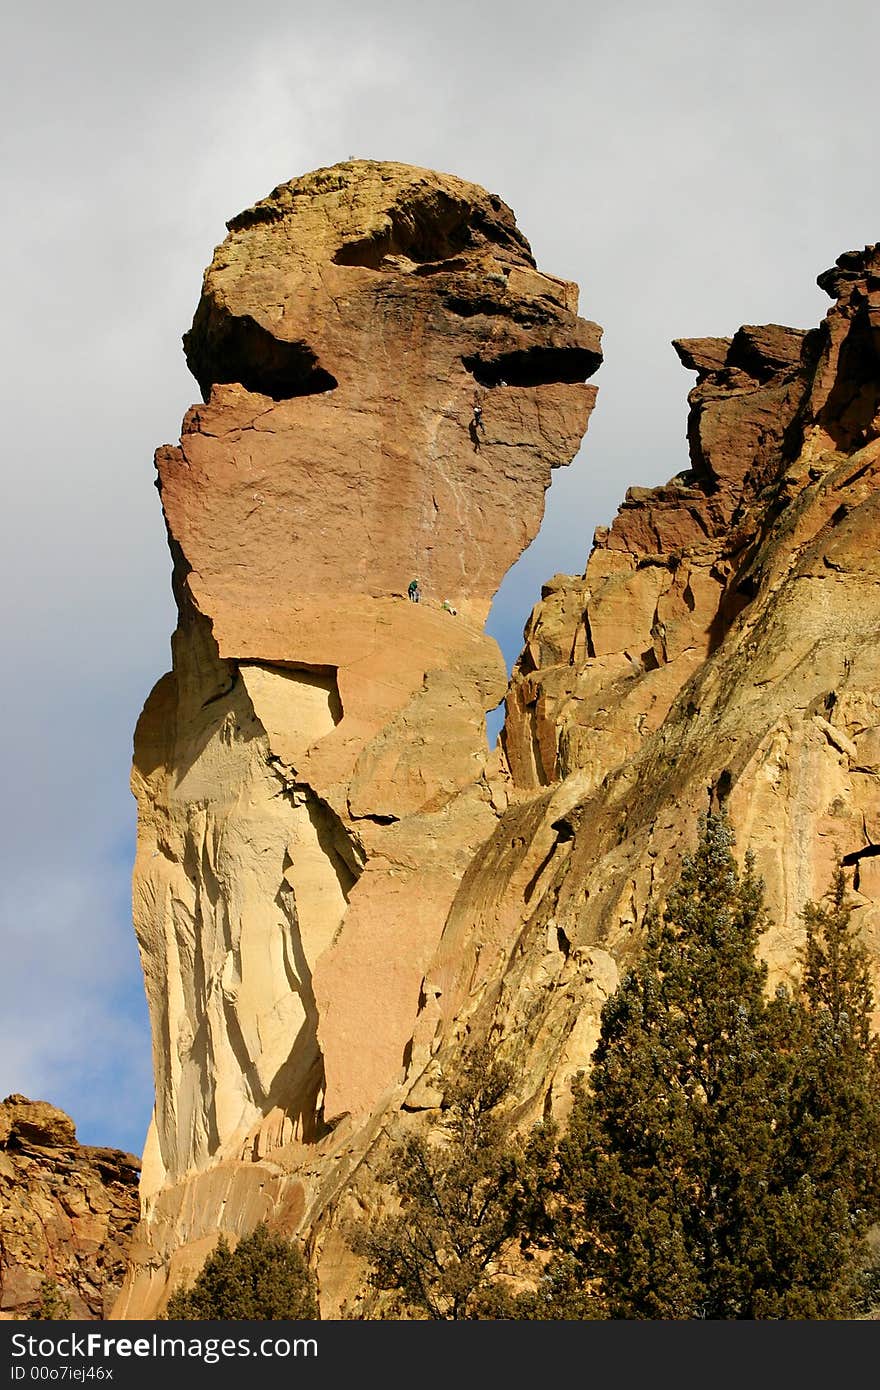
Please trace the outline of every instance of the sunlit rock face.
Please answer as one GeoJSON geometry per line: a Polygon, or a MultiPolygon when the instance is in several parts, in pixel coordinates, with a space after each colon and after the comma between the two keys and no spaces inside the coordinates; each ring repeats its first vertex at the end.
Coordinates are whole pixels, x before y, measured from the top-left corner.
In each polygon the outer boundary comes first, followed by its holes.
{"type": "Polygon", "coordinates": [[[804,901],[821,895],[841,858],[849,871],[861,936],[880,963],[880,560],[880,247],[846,255],[820,280],[834,302],[817,330],[747,325],[729,339],[681,339],[674,345],[694,384],[683,470],[663,488],[630,490],[612,526],[597,533],[583,576],[554,576],[530,618],[511,682],[482,626],[493,592],[538,526],[550,470],[575,452],[594,398],[584,379],[598,362],[598,330],[575,317],[575,288],[537,272],[511,214],[498,199],[454,179],[398,166],[354,162],[287,185],[235,221],[214,259],[185,348],[207,401],[188,413],[180,446],[157,454],[180,612],[172,672],[154,689],[137,730],[134,783],[140,809],[134,907],[153,1019],[158,1102],[142,1182],[144,1220],[115,1316],[151,1316],[224,1231],[233,1238],[262,1219],[306,1238],[327,1318],[355,1312],[363,1272],[344,1240],[344,1217],[382,1211],[381,1162],[402,1134],[434,1127],[465,1047],[490,1036],[516,1071],[515,1124],[566,1111],[571,1074],[589,1065],[602,1004],[640,948],[647,905],[662,902],[707,810],[727,808],[741,854],[750,846],[766,881],[769,918],[762,945],[774,981],[797,975],[804,901]],[[507,690],[502,749],[487,755],[483,719],[507,690]],[[421,580],[422,603],[405,598],[412,577],[421,580]]]}
{"type": "Polygon", "coordinates": [[[106,1317],[116,1300],[125,1272],[131,1236],[138,1220],[139,1159],[119,1150],[78,1144],[72,1119],[53,1105],[14,1093],[0,1103],[0,1320],[27,1320],[42,1316],[46,1280],[76,1320],[98,1320],[106,1317]]]}
{"type": "Polygon", "coordinates": [[[835,301],[821,327],[806,333],[774,325],[744,327],[731,339],[678,340],[674,345],[685,367],[698,375],[689,398],[690,465],[662,488],[630,489],[611,527],[598,532],[583,576],[555,576],[532,613],[508,692],[503,740],[512,776],[512,809],[476,855],[458,893],[424,991],[434,1016],[419,1021],[433,1057],[420,1084],[430,1092],[433,1070],[452,1065],[461,1036],[488,1031],[508,1039],[532,1106],[565,1107],[572,1072],[589,1064],[602,1002],[639,948],[648,902],[662,902],[707,810],[727,809],[742,853],[750,847],[766,883],[769,923],[761,945],[774,981],[798,975],[804,902],[823,895],[840,860],[848,870],[861,935],[880,969],[880,620],[880,246],[844,255],[819,281],[835,301]]]}
{"type": "Polygon", "coordinates": [[[288,183],[233,221],[208,270],[185,351],[205,400],[187,412],[179,445],[158,450],[157,463],[180,617],[173,643],[174,669],[153,690],[137,728],[133,783],[140,813],[133,902],[153,1025],[157,1101],[141,1189],[148,1204],[173,1181],[226,1160],[250,1159],[287,1144],[315,1144],[343,1116],[366,1116],[404,1073],[422,982],[464,869],[493,830],[504,798],[501,760],[486,753],[485,714],[505,696],[506,668],[483,624],[497,585],[539,528],[551,467],[569,463],[581,442],[596,390],[584,383],[600,362],[598,327],[577,317],[577,287],[538,271],[512,213],[498,197],[452,177],[399,165],[357,161],[288,183]],[[412,578],[419,579],[420,603],[406,597],[412,578]]]}

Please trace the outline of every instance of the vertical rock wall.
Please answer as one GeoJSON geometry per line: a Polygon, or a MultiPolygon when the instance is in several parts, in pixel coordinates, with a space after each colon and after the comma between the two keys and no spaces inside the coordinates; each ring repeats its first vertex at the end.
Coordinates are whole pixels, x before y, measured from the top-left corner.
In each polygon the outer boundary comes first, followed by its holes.
{"type": "Polygon", "coordinates": [[[600,362],[598,328],[576,317],[577,287],[537,271],[527,243],[501,200],[457,179],[399,165],[354,162],[286,184],[234,221],[208,272],[185,352],[206,400],[188,412],[179,445],[158,450],[159,486],[172,549],[180,620],[174,640],[174,669],[152,692],[137,728],[133,782],[140,812],[134,910],[151,1011],[157,1096],[142,1188],[148,1214],[157,1195],[185,1176],[291,1143],[314,1144],[345,1116],[366,1116],[402,1075],[423,979],[463,872],[495,824],[503,789],[500,762],[486,751],[484,715],[503,698],[507,675],[497,645],[482,632],[491,599],[505,573],[538,530],[551,468],[569,462],[579,446],[596,392],[582,383],[600,362]],[[422,602],[407,601],[409,579],[419,578],[422,602]]]}
{"type": "Polygon", "coordinates": [[[576,318],[574,287],[539,273],[507,207],[455,178],[358,161],[285,185],[237,220],[213,259],[186,348],[206,401],[188,412],[180,445],[157,453],[180,614],[172,669],[151,694],[138,728],[133,782],[140,810],[134,909],[153,1021],[158,1103],[142,1181],[144,1220],[116,1317],[151,1315],[178,1279],[198,1267],[221,1229],[234,1236],[263,1219],[305,1236],[320,1278],[324,1316],[347,1310],[361,1275],[340,1231],[340,1216],[383,1202],[371,1175],[396,1137],[435,1122],[464,1045],[490,1035],[517,1069],[516,1123],[566,1109],[571,1073],[589,1064],[602,1004],[639,948],[646,904],[663,899],[707,809],[724,806],[766,880],[772,923],[762,945],[776,979],[797,972],[803,902],[821,894],[841,857],[850,870],[861,934],[880,963],[880,578],[876,545],[880,486],[880,250],[846,254],[820,281],[835,303],[816,331],[747,325],[731,338],[679,340],[675,350],[698,379],[690,395],[689,464],[665,488],[630,490],[612,527],[599,531],[583,577],[555,576],[532,615],[508,692],[502,754],[486,754],[483,716],[505,693],[504,664],[481,628],[501,576],[538,529],[550,468],[573,457],[594,399],[584,379],[599,362],[597,328],[576,318]],[[423,602],[406,601],[410,578],[421,579],[423,602]]]}
{"type": "Polygon", "coordinates": [[[532,614],[508,694],[504,741],[515,785],[513,810],[475,858],[455,899],[425,992],[436,1004],[420,1023],[431,1060],[422,1084],[429,1090],[469,1029],[508,1039],[532,1105],[565,1106],[571,1073],[589,1062],[603,1001],[638,948],[647,904],[662,899],[708,810],[728,809],[741,852],[751,847],[765,881],[772,925],[761,944],[774,980],[797,974],[804,902],[822,896],[840,860],[849,869],[858,926],[880,972],[880,761],[880,567],[876,542],[880,500],[880,247],[845,255],[819,281],[835,301],[821,327],[806,334],[774,325],[742,328],[732,339],[684,340],[674,344],[685,366],[699,375],[690,397],[690,467],[662,488],[630,490],[611,528],[599,530],[583,577],[556,576],[532,614]]]}

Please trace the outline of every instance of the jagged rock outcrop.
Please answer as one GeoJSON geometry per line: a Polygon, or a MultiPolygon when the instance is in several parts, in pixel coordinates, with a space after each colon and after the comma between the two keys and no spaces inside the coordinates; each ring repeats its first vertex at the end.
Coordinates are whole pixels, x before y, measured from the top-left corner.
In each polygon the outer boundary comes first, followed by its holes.
{"type": "Polygon", "coordinates": [[[857,923],[880,981],[880,667],[880,569],[875,542],[880,495],[880,246],[844,256],[820,281],[836,300],[821,328],[805,335],[775,326],[742,329],[733,339],[676,343],[684,364],[699,373],[690,401],[691,468],[666,487],[630,493],[611,529],[599,532],[583,578],[556,577],[533,614],[508,694],[504,741],[512,771],[511,806],[466,872],[423,987],[408,1089],[383,1117],[381,1135],[316,1231],[327,1307],[357,1316],[358,1271],[345,1264],[344,1216],[382,1207],[381,1156],[407,1128],[437,1124],[447,1082],[460,1069],[462,1048],[491,1037],[519,1078],[510,1122],[521,1125],[568,1109],[571,1075],[588,1065],[598,1035],[600,1008],[639,949],[647,905],[662,902],[707,810],[725,806],[743,851],[750,846],[766,882],[771,919],[762,943],[772,982],[797,973],[804,902],[822,895],[838,862],[848,867],[857,923]]]}
{"type": "Polygon", "coordinates": [[[490,1035],[517,1069],[516,1124],[566,1109],[571,1074],[589,1063],[602,1003],[638,950],[647,903],[663,898],[707,808],[723,805],[766,880],[772,923],[762,944],[776,979],[796,972],[803,902],[822,893],[838,860],[850,866],[861,935],[880,963],[880,574],[875,543],[880,495],[880,247],[845,255],[820,281],[835,302],[823,324],[809,333],[771,325],[674,345],[697,380],[690,396],[689,466],[662,489],[631,489],[612,527],[599,531],[583,577],[556,576],[533,613],[510,685],[501,753],[486,753],[482,719],[506,687],[498,653],[481,628],[494,588],[538,526],[550,468],[571,459],[594,399],[583,380],[598,362],[598,330],[575,317],[575,288],[538,273],[508,208],[471,184],[403,166],[353,162],[286,185],[233,223],[209,270],[186,350],[207,401],[187,414],[180,446],[157,454],[180,615],[172,671],[152,692],[137,730],[133,784],[140,805],[135,914],[153,1020],[158,1103],[144,1168],[142,1227],[116,1317],[151,1315],[224,1231],[234,1237],[262,1219],[305,1238],[319,1274],[324,1317],[355,1310],[359,1268],[343,1237],[344,1215],[382,1205],[373,1175],[396,1136],[435,1121],[464,1045],[490,1035]],[[417,573],[426,601],[409,605],[405,585],[417,573]]]}
{"type": "Polygon", "coordinates": [[[822,894],[839,859],[850,867],[861,934],[880,968],[880,799],[880,565],[875,544],[880,485],[880,247],[846,255],[818,282],[837,298],[821,328],[806,334],[775,326],[742,328],[732,339],[682,340],[675,345],[685,366],[699,374],[690,398],[691,467],[663,488],[630,491],[611,529],[599,531],[583,578],[556,577],[532,615],[510,689],[504,740],[514,780],[526,793],[475,859],[456,898],[427,991],[438,999],[433,1035],[456,1038],[467,1028],[517,1037],[518,1063],[533,1093],[564,1107],[570,1073],[590,1058],[601,1003],[638,946],[647,903],[663,895],[695,837],[699,814],[726,805],[741,847],[752,847],[766,884],[773,925],[762,944],[774,979],[796,972],[803,903],[822,894]]]}
{"type": "Polygon", "coordinates": [[[43,1280],[53,1280],[75,1319],[101,1319],[109,1313],[122,1283],[131,1235],[139,1216],[138,1187],[140,1160],[119,1150],[77,1144],[73,1121],[62,1111],[47,1103],[12,1094],[0,1104],[0,1319],[26,1319],[39,1310],[43,1280]]]}
{"type": "Polygon", "coordinates": [[[802,356],[816,352],[815,335],[773,325],[741,328],[733,339],[682,340],[674,344],[684,365],[699,374],[690,396],[689,438],[692,465],[661,489],[631,488],[611,528],[598,529],[585,575],[579,580],[559,576],[547,586],[525,632],[526,645],[516,667],[507,700],[504,745],[516,783],[525,787],[545,785],[574,770],[594,768],[597,778],[640,746],[646,734],[658,728],[685,679],[710,655],[747,601],[749,580],[738,572],[767,510],[768,488],[774,485],[808,387],[802,356]]]}
{"type": "Polygon", "coordinates": [[[140,813],[133,904],[153,1025],[156,1109],[143,1163],[144,1246],[121,1313],[153,1308],[167,1276],[196,1265],[221,1224],[234,1235],[264,1215],[293,1226],[340,1180],[354,1141],[408,1074],[422,983],[463,875],[507,804],[506,769],[486,748],[485,713],[503,699],[507,672],[482,623],[504,573],[538,531],[551,468],[570,462],[585,430],[596,389],[583,383],[600,362],[598,327],[577,317],[577,287],[539,272],[509,209],[496,197],[458,179],[400,165],[355,161],[288,183],[229,224],[229,236],[216,253],[184,348],[206,401],[188,412],[179,445],[157,451],[160,492],[171,545],[180,622],[173,640],[174,668],[150,695],[136,732],[133,783],[140,813]],[[422,602],[405,598],[410,578],[420,579],[422,602]]]}

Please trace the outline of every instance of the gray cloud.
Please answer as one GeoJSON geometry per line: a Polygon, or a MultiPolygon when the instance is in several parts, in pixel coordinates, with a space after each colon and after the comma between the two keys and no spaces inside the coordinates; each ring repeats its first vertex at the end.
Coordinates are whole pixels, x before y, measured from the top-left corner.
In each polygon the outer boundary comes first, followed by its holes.
{"type": "Polygon", "coordinates": [[[114,4],[36,3],[6,17],[0,148],[4,165],[2,394],[5,425],[0,598],[4,631],[2,977],[0,984],[0,1091],[29,1090],[71,1108],[84,1138],[139,1148],[150,1104],[149,1047],[127,900],[134,818],[127,784],[132,726],[149,687],[168,664],[169,566],[150,459],[155,445],[176,438],[181,415],[196,393],[179,352],[205,267],[229,217],[287,178],[352,155],[399,159],[457,173],[498,191],[514,208],[542,266],[582,284],[582,311],[606,327],[599,405],[579,460],[552,486],[544,530],[502,586],[491,622],[510,660],[543,578],[583,569],[595,524],[609,520],[627,485],[657,483],[685,466],[685,396],[690,383],[668,346],[672,336],[731,332],[742,322],[817,323],[825,308],[814,278],[841,251],[878,239],[873,68],[880,22],[867,0],[822,4],[621,3],[447,3],[435,10],[410,3],[300,5],[195,1],[136,8],[114,4]]]}

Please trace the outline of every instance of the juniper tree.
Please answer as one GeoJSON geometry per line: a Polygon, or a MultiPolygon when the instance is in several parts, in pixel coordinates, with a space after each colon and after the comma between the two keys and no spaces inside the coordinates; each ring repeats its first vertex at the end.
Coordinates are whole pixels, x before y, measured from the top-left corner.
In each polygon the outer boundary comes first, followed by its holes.
{"type": "Polygon", "coordinates": [[[33,1320],[71,1320],[71,1309],[69,1300],[64,1293],[56,1280],[47,1276],[42,1281],[40,1287],[40,1303],[38,1309],[30,1315],[33,1320]]]}
{"type": "Polygon", "coordinates": [[[802,1067],[793,1134],[793,1159],[805,1166],[816,1181],[826,1183],[833,1179],[852,1208],[875,1208],[880,1200],[880,1115],[877,1104],[880,1047],[869,1026],[873,1005],[868,952],[854,935],[844,873],[839,868],[825,902],[805,907],[806,943],[804,947],[802,997],[808,1020],[809,1065],[802,1067]]]}
{"type": "Polygon", "coordinates": [[[263,1221],[232,1250],[223,1236],[191,1286],[175,1290],[168,1303],[165,1318],[171,1320],[312,1320],[318,1317],[314,1283],[302,1252],[294,1242],[270,1233],[263,1221]]]}
{"type": "Polygon", "coordinates": [[[867,1032],[871,1001],[864,956],[852,942],[842,877],[830,909],[808,905],[803,988],[794,998],[783,990],[767,999],[765,967],[755,958],[758,937],[765,924],[762,889],[749,856],[741,876],[732,854],[733,836],[724,818],[709,817],[663,913],[650,918],[643,955],[605,1006],[590,1079],[578,1082],[568,1129],[557,1146],[555,1191],[551,1204],[553,1257],[535,1315],[557,1317],[666,1318],[841,1317],[852,1313],[864,1228],[877,1214],[878,1097],[876,1050],[867,1032]]]}
{"type": "Polygon", "coordinates": [[[759,1301],[759,1316],[800,1317],[849,1317],[854,1313],[866,1275],[864,1238],[871,1224],[880,1220],[880,1049],[870,1027],[873,1002],[868,953],[855,935],[844,873],[839,867],[823,903],[808,903],[803,911],[806,933],[788,1108],[779,1123],[780,1187],[784,1197],[775,1207],[770,1257],[774,1278],[759,1301]],[[794,1202],[799,1219],[792,1233],[794,1202]]]}
{"type": "Polygon", "coordinates": [[[511,1087],[511,1068],[497,1061],[488,1045],[467,1053],[458,1079],[448,1088],[442,1132],[431,1141],[419,1133],[395,1147],[382,1175],[400,1208],[374,1226],[360,1225],[349,1229],[351,1247],[370,1260],[372,1286],[389,1294],[383,1309],[390,1316],[451,1320],[507,1316],[513,1307],[497,1277],[499,1259],[524,1228],[527,1194],[520,1175],[521,1150],[508,1136],[501,1109],[511,1087]]]}

